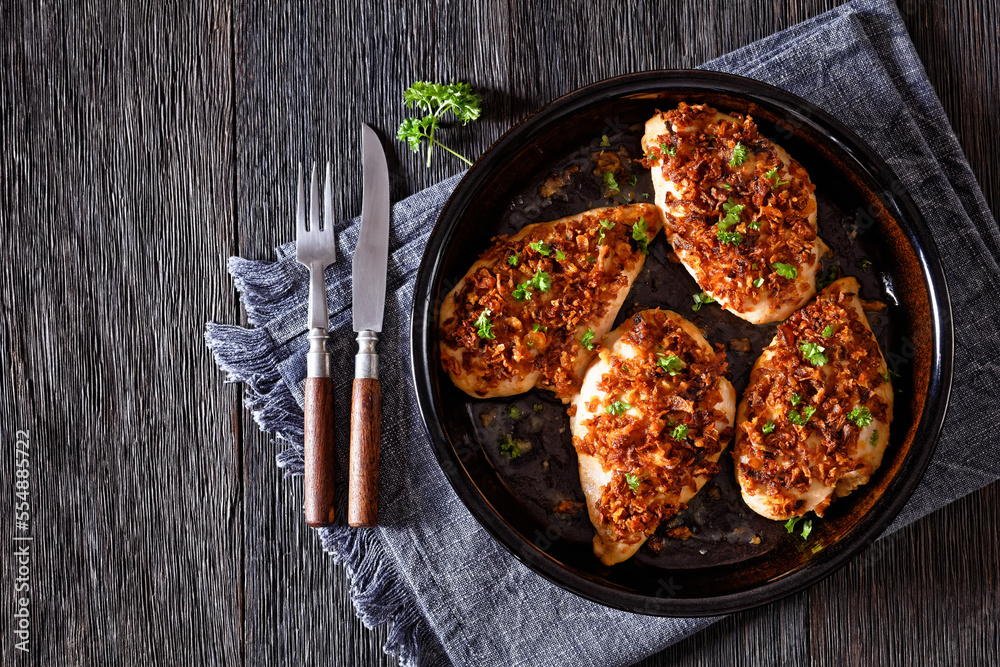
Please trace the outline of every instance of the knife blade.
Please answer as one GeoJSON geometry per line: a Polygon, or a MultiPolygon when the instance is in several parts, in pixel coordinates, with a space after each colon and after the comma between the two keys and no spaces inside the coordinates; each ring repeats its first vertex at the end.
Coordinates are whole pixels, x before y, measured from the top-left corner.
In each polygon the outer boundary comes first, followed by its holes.
{"type": "Polygon", "coordinates": [[[352,395],[348,522],[352,526],[377,526],[381,411],[381,398],[376,347],[383,323],[386,285],[389,221],[390,214],[388,170],[385,155],[378,137],[369,126],[362,124],[363,172],[363,191],[361,229],[352,262],[352,319],[359,347],[355,362],[355,376],[352,395]]]}

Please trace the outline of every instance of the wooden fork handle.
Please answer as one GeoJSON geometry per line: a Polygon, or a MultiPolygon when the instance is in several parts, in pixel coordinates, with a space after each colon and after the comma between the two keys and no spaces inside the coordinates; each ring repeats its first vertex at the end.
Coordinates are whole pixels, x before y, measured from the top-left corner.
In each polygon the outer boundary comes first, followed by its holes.
{"type": "Polygon", "coordinates": [[[306,522],[310,527],[333,526],[335,502],[335,444],[334,397],[333,380],[328,377],[307,377],[305,384],[305,423],[304,427],[305,463],[304,499],[306,522]]]}

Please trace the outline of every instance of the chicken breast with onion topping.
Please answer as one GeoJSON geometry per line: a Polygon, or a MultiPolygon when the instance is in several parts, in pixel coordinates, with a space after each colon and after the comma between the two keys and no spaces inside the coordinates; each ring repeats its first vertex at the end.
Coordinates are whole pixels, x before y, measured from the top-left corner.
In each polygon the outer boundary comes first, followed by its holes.
{"type": "Polygon", "coordinates": [[[458,388],[478,398],[509,396],[538,387],[549,389],[566,403],[578,391],[583,373],[614,321],[629,290],[644,263],[648,244],[662,227],[657,208],[649,203],[596,209],[554,221],[529,225],[510,237],[499,236],[446,297],[440,311],[440,346],[442,365],[458,388]]]}
{"type": "Polygon", "coordinates": [[[885,361],[859,300],[857,279],[849,277],[837,280],[818,295],[815,301],[797,312],[779,326],[775,337],[755,364],[738,412],[734,456],[737,478],[745,501],[755,512],[777,521],[814,512],[820,517],[834,498],[845,496],[868,481],[883,459],[893,415],[893,392],[885,361]]]}
{"type": "Polygon", "coordinates": [[[817,272],[826,247],[817,235],[815,187],[803,167],[779,146],[761,135],[751,117],[722,113],[709,106],[680,104],[675,110],[658,113],[646,123],[642,144],[646,166],[651,169],[656,203],[663,213],[666,237],[679,259],[705,293],[730,312],[752,323],[780,322],[813,297],[817,272]]]}
{"type": "Polygon", "coordinates": [[[725,377],[727,366],[723,348],[713,349],[693,324],[672,311],[646,310],[627,320],[604,340],[604,347],[586,373],[580,394],[574,398],[570,412],[574,446],[578,453],[580,476],[590,518],[595,528],[594,551],[604,564],[613,565],[631,557],[663,521],[673,518],[719,469],[718,460],[732,438],[735,403],[734,389],[725,377]]]}

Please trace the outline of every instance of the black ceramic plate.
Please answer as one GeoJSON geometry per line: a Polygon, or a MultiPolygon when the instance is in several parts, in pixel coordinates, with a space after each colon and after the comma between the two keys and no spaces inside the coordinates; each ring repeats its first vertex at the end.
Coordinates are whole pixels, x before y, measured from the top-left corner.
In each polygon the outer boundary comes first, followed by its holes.
{"type": "MultiPolygon", "coordinates": [[[[448,201],[430,237],[417,278],[411,332],[413,378],[423,418],[441,466],[459,496],[487,530],[527,566],[562,587],[603,604],[635,612],[677,616],[710,615],[763,604],[802,589],[836,570],[891,523],[919,482],[933,452],[945,414],[952,375],[953,333],[945,278],[934,243],[916,207],[886,164],[846,127],[815,106],[777,88],[732,75],[697,71],[657,71],[625,76],[591,85],[552,102],[507,132],[471,168],[448,201]],[[730,456],[723,456],[723,469],[666,529],[682,525],[692,530],[689,540],[652,540],[628,561],[608,568],[591,552],[593,530],[584,511],[574,515],[554,511],[562,500],[583,501],[565,408],[547,392],[537,391],[509,399],[475,400],[455,388],[441,368],[438,353],[438,308],[442,299],[497,234],[511,233],[526,224],[554,219],[608,203],[592,158],[602,150],[620,150],[638,158],[643,124],[657,109],[667,110],[683,100],[752,115],[764,133],[802,163],[817,186],[819,233],[835,253],[823,263],[860,279],[863,299],[884,301],[886,310],[868,313],[890,368],[899,374],[891,439],[883,464],[869,484],[832,505],[807,540],[750,511],[740,499],[730,456]],[[530,451],[513,461],[499,454],[499,439],[507,432],[532,443],[530,451]],[[554,174],[567,182],[554,194],[543,196],[542,185],[554,174]],[[509,406],[517,406],[521,418],[511,418],[509,406]]],[[[636,309],[658,306],[676,310],[706,329],[709,341],[725,343],[732,381],[739,395],[745,387],[754,361],[773,335],[774,327],[752,325],[710,304],[694,314],[691,295],[700,290],[680,265],[668,261],[670,247],[660,234],[615,326],[636,309]]],[[[652,201],[649,173],[637,167],[635,185],[622,184],[618,200],[652,201]]]]}

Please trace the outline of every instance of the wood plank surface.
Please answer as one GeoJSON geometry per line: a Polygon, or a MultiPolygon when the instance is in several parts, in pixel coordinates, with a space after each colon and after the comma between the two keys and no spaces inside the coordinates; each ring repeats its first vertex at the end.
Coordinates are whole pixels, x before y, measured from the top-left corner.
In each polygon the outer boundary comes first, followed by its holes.
{"type": "MultiPolygon", "coordinates": [[[[430,169],[394,138],[404,88],[415,79],[468,81],[484,93],[486,115],[470,127],[447,129],[449,144],[472,157],[539,104],[587,83],[632,70],[696,65],[840,4],[838,0],[772,0],[609,3],[448,0],[319,4],[201,0],[175,4],[63,2],[5,4],[0,12],[0,179],[0,225],[8,250],[0,270],[3,452],[10,462],[15,430],[28,430],[32,444],[32,650],[25,656],[11,648],[13,590],[8,568],[0,579],[0,653],[14,665],[394,665],[381,651],[388,631],[366,629],[354,614],[343,569],[324,553],[303,520],[301,479],[284,478],[273,462],[282,445],[261,434],[242,407],[240,387],[225,385],[201,339],[204,321],[239,322],[241,309],[224,266],[229,254],[269,260],[274,246],[291,239],[296,163],[329,159],[341,179],[334,206],[345,218],[360,213],[360,122],[369,122],[387,141],[394,201],[460,171],[462,165],[441,152],[430,169]]],[[[739,613],[641,663],[644,667],[730,665],[1000,664],[999,484],[994,484],[894,534],[816,587],[760,609],[739,613]]],[[[899,0],[907,27],[993,210],[1000,210],[1000,167],[995,156],[1000,128],[999,0],[899,0]]],[[[0,490],[13,489],[14,467],[0,465],[0,490]]],[[[10,531],[0,538],[7,568],[14,545],[10,531]]],[[[12,504],[0,508],[6,525],[13,525],[12,504]]]]}

